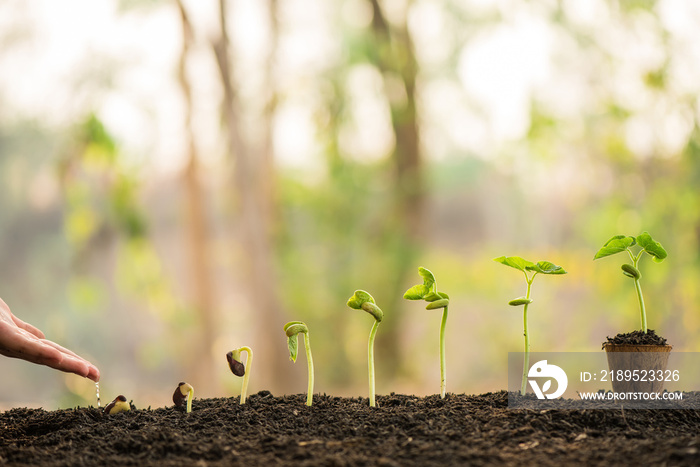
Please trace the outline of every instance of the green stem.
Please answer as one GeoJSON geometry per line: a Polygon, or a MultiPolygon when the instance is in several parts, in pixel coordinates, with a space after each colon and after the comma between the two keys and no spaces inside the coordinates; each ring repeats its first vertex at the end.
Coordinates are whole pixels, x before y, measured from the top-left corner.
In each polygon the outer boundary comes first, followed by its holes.
{"type": "Polygon", "coordinates": [[[192,403],[194,392],[194,391],[192,388],[188,393],[187,403],[186,408],[186,413],[190,413],[192,408],[192,403]]]}
{"type": "Polygon", "coordinates": [[[306,405],[310,406],[312,405],[314,384],[314,371],[313,360],[311,351],[310,346],[310,340],[307,332],[304,332],[304,338],[306,354],[307,358],[308,370],[308,379],[307,400],[306,405]]]}
{"type": "MultiPolygon", "coordinates": [[[[643,332],[646,334],[648,329],[646,315],[645,306],[640,283],[639,278],[635,278],[634,281],[638,300],[640,308],[641,327],[643,332]]],[[[635,257],[632,253],[628,248],[628,252],[633,263],[633,265],[638,271],[638,263],[644,250],[641,250],[635,257]]]]}
{"type": "Polygon", "coordinates": [[[644,301],[640,284],[639,279],[635,279],[634,281],[638,299],[640,307],[641,321],[641,325],[643,333],[647,333],[647,322],[644,301]]]}
{"type": "Polygon", "coordinates": [[[368,345],[368,365],[369,387],[369,402],[371,407],[375,407],[375,382],[374,359],[374,342],[376,333],[378,328],[379,322],[375,320],[370,332],[369,336],[368,345]]]}
{"type": "Polygon", "coordinates": [[[647,334],[647,322],[646,318],[645,307],[643,298],[640,284],[638,279],[635,279],[635,286],[640,306],[641,314],[641,324],[643,332],[647,334]]]}
{"type": "Polygon", "coordinates": [[[243,379],[240,400],[240,405],[245,404],[249,379],[252,366],[253,357],[253,353],[251,348],[245,346],[240,348],[241,351],[247,351],[246,369],[243,379]]]}
{"type": "Polygon", "coordinates": [[[441,382],[441,398],[444,399],[446,394],[446,367],[445,344],[445,335],[446,325],[448,314],[448,306],[445,306],[443,310],[439,339],[440,351],[440,360],[441,382]]]}
{"type": "MultiPolygon", "coordinates": [[[[527,381],[529,366],[529,358],[530,348],[528,326],[527,314],[529,303],[524,305],[523,312],[524,339],[525,341],[524,350],[523,373],[521,387],[521,395],[525,396],[527,387],[527,381]]],[[[527,280],[527,288],[526,299],[530,299],[531,286],[535,276],[534,273],[531,279],[526,276],[527,280]]]]}

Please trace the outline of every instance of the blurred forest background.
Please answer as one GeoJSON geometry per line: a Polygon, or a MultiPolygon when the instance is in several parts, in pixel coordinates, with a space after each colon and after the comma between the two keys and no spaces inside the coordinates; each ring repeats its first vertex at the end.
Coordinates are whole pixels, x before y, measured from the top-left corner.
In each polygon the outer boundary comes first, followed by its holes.
{"type": "MultiPolygon", "coordinates": [[[[0,3],[0,292],[16,315],[42,329],[47,336],[93,361],[101,370],[102,401],[124,394],[139,407],[168,405],[177,382],[189,381],[199,397],[237,396],[242,382],[227,369],[225,352],[246,344],[256,351],[250,391],[268,389],[277,394],[305,392],[305,357],[289,362],[282,325],[292,319],[308,323],[316,367],[316,392],[367,397],[366,346],[372,318],[344,305],[358,287],[371,292],[386,315],[377,335],[377,392],[432,394],[439,392],[438,337],[440,313],[402,299],[403,291],[419,281],[417,266],[430,268],[451,300],[447,332],[448,392],[477,393],[506,388],[508,352],[522,352],[522,313],[506,303],[526,292],[522,274],[491,261],[495,256],[514,255],[561,264],[570,274],[535,279],[530,317],[532,351],[598,351],[605,336],[640,328],[634,286],[620,272],[621,257],[592,261],[595,251],[614,234],[636,235],[647,229],[670,253],[664,264],[640,263],[650,325],[681,351],[700,351],[700,3],[692,0],[212,0],[91,1],[9,0],[0,3]]],[[[0,407],[95,405],[95,387],[89,380],[2,357],[0,407]]]]}

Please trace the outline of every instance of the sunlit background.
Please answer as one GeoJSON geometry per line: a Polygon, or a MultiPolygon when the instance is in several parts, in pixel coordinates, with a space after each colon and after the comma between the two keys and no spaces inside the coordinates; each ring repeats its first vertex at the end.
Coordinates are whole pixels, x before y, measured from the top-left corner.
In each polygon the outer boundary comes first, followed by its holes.
{"type": "MultiPolygon", "coordinates": [[[[425,395],[439,392],[438,335],[440,312],[401,298],[405,289],[420,281],[417,266],[430,268],[451,300],[447,332],[448,392],[479,393],[507,388],[507,353],[522,351],[522,313],[506,303],[526,292],[522,274],[491,261],[502,254],[551,261],[568,269],[568,276],[536,277],[530,319],[532,351],[597,351],[607,336],[640,328],[634,284],[620,273],[621,256],[592,262],[593,255],[611,235],[649,232],[670,252],[665,263],[641,262],[649,325],[681,351],[700,351],[700,3],[692,0],[351,0],[91,1],[11,0],[0,4],[0,295],[18,317],[39,327],[52,339],[93,361],[100,368],[102,401],[123,394],[138,407],[167,406],[178,381],[189,381],[199,397],[238,396],[242,382],[228,370],[224,353],[245,344],[256,351],[250,391],[270,390],[277,395],[306,391],[306,361],[289,362],[282,325],[293,319],[307,322],[316,366],[316,392],[367,397],[367,338],[373,318],[345,306],[355,289],[369,290],[386,314],[377,334],[377,392],[425,395]]],[[[19,360],[0,358],[0,408],[23,406],[53,408],[96,405],[94,383],[19,360]]]]}

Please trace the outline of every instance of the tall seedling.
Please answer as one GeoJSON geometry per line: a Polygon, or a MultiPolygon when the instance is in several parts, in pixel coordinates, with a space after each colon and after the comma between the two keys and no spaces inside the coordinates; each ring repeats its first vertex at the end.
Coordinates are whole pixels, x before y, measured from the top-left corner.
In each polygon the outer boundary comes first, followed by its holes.
{"type": "Polygon", "coordinates": [[[314,370],[312,354],[311,352],[308,327],[302,321],[293,321],[285,324],[284,329],[286,335],[288,339],[288,348],[290,355],[290,359],[293,363],[296,361],[298,349],[298,334],[303,334],[307,360],[308,370],[308,381],[307,400],[306,405],[311,406],[313,398],[314,378],[314,370]]]}
{"type": "Polygon", "coordinates": [[[445,399],[446,391],[446,366],[445,343],[445,333],[448,314],[449,296],[445,293],[437,291],[436,282],[434,275],[431,271],[420,266],[418,269],[419,274],[423,279],[423,284],[415,285],[405,292],[404,298],[410,300],[424,300],[428,303],[426,310],[443,309],[439,338],[440,371],[441,377],[441,398],[445,399]]]}
{"type": "Polygon", "coordinates": [[[653,261],[660,264],[667,256],[667,252],[658,242],[654,241],[648,232],[644,232],[637,237],[620,235],[615,236],[608,240],[600,250],[595,255],[594,260],[626,251],[632,261],[631,265],[626,263],[621,266],[622,271],[625,276],[632,278],[634,282],[639,304],[642,331],[646,334],[648,329],[646,311],[640,283],[641,274],[638,268],[638,264],[643,254],[646,253],[651,256],[653,261]],[[635,244],[640,247],[638,252],[632,251],[635,244]]]}
{"type": "Polygon", "coordinates": [[[374,359],[374,342],[379,323],[383,320],[383,312],[376,304],[374,299],[368,292],[361,290],[357,290],[352,297],[348,300],[347,304],[350,308],[365,311],[374,317],[374,322],[369,335],[368,346],[368,366],[369,388],[369,403],[371,407],[375,407],[375,382],[374,359]]]}
{"type": "Polygon", "coordinates": [[[567,272],[561,267],[547,261],[540,261],[536,263],[528,261],[516,256],[508,257],[502,256],[494,259],[495,261],[523,272],[527,285],[527,289],[525,297],[520,297],[509,302],[510,306],[523,306],[523,316],[524,338],[525,341],[524,350],[523,373],[521,387],[521,395],[525,395],[527,382],[529,363],[530,343],[528,327],[528,307],[533,301],[530,297],[532,284],[537,274],[556,275],[566,274],[567,272]]]}

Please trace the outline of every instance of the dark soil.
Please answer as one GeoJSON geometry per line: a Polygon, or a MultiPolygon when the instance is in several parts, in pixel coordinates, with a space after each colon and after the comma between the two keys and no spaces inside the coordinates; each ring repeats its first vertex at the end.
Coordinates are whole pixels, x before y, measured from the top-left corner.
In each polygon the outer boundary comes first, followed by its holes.
{"type": "Polygon", "coordinates": [[[264,391],[250,397],[244,406],[237,405],[237,398],[195,399],[190,415],[176,408],[134,410],[113,415],[104,415],[97,408],[80,408],[47,412],[41,409],[14,409],[0,414],[0,465],[33,465],[65,466],[96,465],[171,466],[175,465],[306,466],[366,466],[529,465],[533,466],[588,465],[700,465],[700,412],[695,410],[548,410],[508,409],[508,392],[474,395],[449,395],[443,401],[439,396],[421,397],[399,395],[377,396],[379,408],[370,408],[366,398],[354,399],[316,395],[312,408],[305,405],[305,395],[275,397],[264,391]]]}
{"type": "Polygon", "coordinates": [[[646,345],[666,345],[667,339],[657,335],[654,330],[648,329],[647,334],[640,330],[636,330],[628,333],[620,333],[612,338],[608,336],[606,342],[603,343],[603,347],[606,343],[617,344],[646,345]]]}

